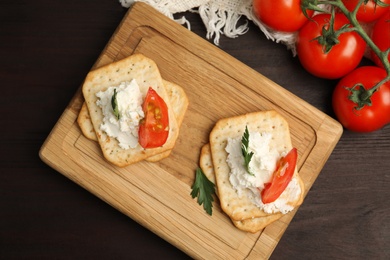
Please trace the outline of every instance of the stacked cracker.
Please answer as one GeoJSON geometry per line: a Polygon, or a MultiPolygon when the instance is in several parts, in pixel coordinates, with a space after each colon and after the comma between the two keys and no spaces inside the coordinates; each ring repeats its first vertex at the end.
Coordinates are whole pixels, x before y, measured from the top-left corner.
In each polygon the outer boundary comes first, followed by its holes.
{"type": "MultiPolygon", "coordinates": [[[[210,134],[210,143],[203,146],[201,151],[200,162],[200,167],[207,177],[216,184],[217,190],[217,195],[219,198],[222,210],[229,216],[236,227],[242,230],[254,233],[263,229],[268,225],[282,217],[282,212],[268,214],[258,207],[246,196],[238,196],[237,192],[230,183],[229,179],[230,169],[226,161],[228,153],[225,150],[228,138],[234,138],[242,136],[247,125],[249,132],[266,132],[272,134],[272,141],[270,145],[274,146],[280,154],[286,153],[292,149],[288,123],[281,115],[274,111],[261,111],[219,120],[210,134]]],[[[295,199],[290,199],[288,192],[281,193],[281,197],[287,200],[288,204],[295,208],[303,202],[304,186],[296,168],[293,178],[299,183],[300,195],[295,199]]]]}
{"type": "Polygon", "coordinates": [[[82,89],[85,101],[80,111],[77,121],[84,135],[88,138],[92,140],[98,141],[104,156],[108,161],[120,167],[123,167],[142,160],[155,161],[161,160],[169,155],[175,144],[183,118],[188,106],[188,99],[184,91],[180,86],[162,79],[157,66],[154,61],[141,54],[134,54],[122,60],[107,65],[92,71],[88,74],[84,82],[82,89]],[[100,91],[104,91],[110,87],[117,86],[122,82],[134,80],[136,80],[141,92],[144,97],[149,87],[152,87],[167,104],[169,117],[169,134],[166,143],[161,147],[149,149],[145,149],[138,145],[134,148],[128,149],[121,149],[117,140],[108,136],[100,129],[103,119],[102,109],[96,104],[97,98],[96,94],[100,91]]]}

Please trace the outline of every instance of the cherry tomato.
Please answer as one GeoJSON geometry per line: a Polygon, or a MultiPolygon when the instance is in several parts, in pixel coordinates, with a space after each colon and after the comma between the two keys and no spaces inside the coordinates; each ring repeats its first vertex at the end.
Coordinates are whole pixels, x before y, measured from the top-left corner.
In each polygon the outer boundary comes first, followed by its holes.
{"type": "MultiPolygon", "coordinates": [[[[374,0],[369,0],[366,4],[362,3],[359,8],[357,12],[356,17],[359,21],[368,23],[376,20],[383,15],[386,11],[387,10],[389,10],[389,7],[383,7],[377,4],[376,5],[374,0]]],[[[358,0],[342,0],[342,1],[347,9],[352,12],[360,1],[358,0]]],[[[390,0],[381,0],[381,2],[386,4],[390,4],[390,0]]]]}
{"type": "MultiPolygon", "coordinates": [[[[277,31],[290,32],[294,32],[300,29],[303,25],[308,19],[304,15],[301,9],[301,0],[253,0],[253,11],[255,15],[259,20],[272,29],[277,31]]],[[[311,17],[313,14],[313,10],[307,10],[308,17],[311,17]]]]}
{"type": "Polygon", "coordinates": [[[355,110],[356,104],[349,99],[350,92],[347,88],[351,88],[357,84],[360,83],[364,85],[365,89],[369,89],[386,77],[387,73],[384,69],[374,66],[364,66],[358,68],[340,80],[333,93],[332,104],[336,116],[341,124],[347,129],[357,132],[371,132],[379,129],[390,122],[390,82],[388,81],[379,88],[371,97],[371,106],[365,105],[361,110],[355,110]]]}
{"type": "Polygon", "coordinates": [[[294,174],[295,169],[298,155],[296,147],[288,152],[288,154],[280,159],[277,164],[275,172],[273,174],[271,182],[266,184],[264,188],[261,192],[261,197],[264,204],[273,202],[281,195],[286,188],[290,182],[294,174]]]}
{"type": "MultiPolygon", "coordinates": [[[[372,37],[372,39],[376,46],[382,51],[384,51],[390,48],[390,9],[386,14],[381,17],[375,24],[373,28],[372,37]]],[[[384,68],[384,66],[378,56],[371,50],[371,56],[374,62],[379,66],[383,68],[384,68]]],[[[390,60],[390,53],[388,56],[388,60],[390,60]]]]}
{"type": "Polygon", "coordinates": [[[168,137],[169,131],[169,124],[168,109],[166,104],[162,98],[157,94],[157,92],[150,87],[147,93],[142,107],[144,112],[145,116],[140,122],[139,133],[139,141],[140,145],[144,148],[153,148],[161,146],[165,143],[168,137]]]}
{"type": "MultiPolygon", "coordinates": [[[[338,37],[339,43],[333,46],[331,50],[326,54],[324,48],[317,40],[312,40],[322,35],[323,27],[329,28],[330,14],[319,14],[312,17],[313,20],[306,23],[299,32],[297,40],[297,49],[298,57],[303,67],[312,74],[318,77],[330,79],[340,78],[353,70],[360,62],[364,54],[366,45],[365,41],[355,32],[347,32],[343,33],[338,37]]],[[[334,29],[337,30],[345,24],[349,24],[349,20],[341,13],[335,14],[334,29]]]]}

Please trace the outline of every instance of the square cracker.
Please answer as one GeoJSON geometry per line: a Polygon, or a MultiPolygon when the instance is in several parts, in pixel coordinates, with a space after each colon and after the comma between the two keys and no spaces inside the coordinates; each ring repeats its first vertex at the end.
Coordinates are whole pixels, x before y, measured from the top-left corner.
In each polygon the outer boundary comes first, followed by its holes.
{"type": "MultiPolygon", "coordinates": [[[[260,111],[243,115],[219,120],[210,133],[210,144],[212,159],[218,191],[222,209],[232,219],[236,221],[240,221],[253,218],[263,217],[271,215],[266,213],[252,202],[248,197],[244,196],[239,197],[236,191],[230,183],[229,179],[230,169],[226,161],[227,157],[226,147],[228,137],[233,138],[242,137],[244,131],[247,125],[249,132],[269,132],[272,136],[270,145],[280,153],[286,153],[292,149],[288,123],[282,116],[275,111],[260,111]]],[[[295,168],[294,178],[298,178],[301,190],[301,196],[295,201],[290,201],[287,203],[295,207],[302,203],[303,197],[303,184],[295,168]]]]}
{"type": "Polygon", "coordinates": [[[176,119],[166,91],[158,68],[154,61],[141,54],[135,54],[126,58],[99,68],[88,73],[83,85],[82,90],[94,129],[104,156],[108,161],[120,167],[123,167],[161,153],[170,150],[174,147],[179,131],[176,119]],[[101,108],[96,105],[97,98],[96,95],[99,91],[104,91],[112,86],[118,86],[121,82],[133,80],[132,79],[136,80],[140,88],[142,95],[145,96],[149,87],[152,87],[165,101],[168,107],[169,119],[169,135],[165,144],[161,147],[149,149],[145,149],[138,145],[134,148],[127,149],[127,150],[120,148],[117,139],[108,137],[99,127],[103,121],[103,116],[101,108]]]}
{"type": "MultiPolygon", "coordinates": [[[[267,216],[249,219],[238,221],[231,219],[233,223],[238,229],[249,232],[255,233],[263,229],[268,225],[277,220],[284,215],[280,213],[272,214],[267,216]]],[[[205,175],[211,182],[215,183],[215,179],[214,166],[213,168],[211,153],[210,148],[210,144],[206,144],[201,148],[201,152],[199,162],[200,167],[205,175]]],[[[218,197],[218,186],[216,190],[216,194],[218,197]]]]}
{"type": "MultiPolygon", "coordinates": [[[[176,84],[165,80],[163,80],[164,86],[168,95],[169,103],[170,101],[179,129],[183,120],[189,104],[188,98],[183,88],[176,84]]],[[[84,136],[93,141],[98,141],[91,119],[89,113],[88,109],[85,102],[84,102],[79,112],[77,120],[79,126],[84,136]]],[[[169,156],[171,152],[171,149],[160,154],[155,155],[145,159],[151,162],[155,162],[165,158],[169,156]]]]}
{"type": "Polygon", "coordinates": [[[94,141],[98,141],[92,122],[90,116],[86,103],[84,102],[80,110],[77,118],[77,122],[84,136],[89,139],[94,141]]]}

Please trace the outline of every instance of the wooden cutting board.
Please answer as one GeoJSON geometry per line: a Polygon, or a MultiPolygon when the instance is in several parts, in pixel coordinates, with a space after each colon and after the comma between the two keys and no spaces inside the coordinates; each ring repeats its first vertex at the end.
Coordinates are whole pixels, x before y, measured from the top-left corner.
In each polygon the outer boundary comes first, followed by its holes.
{"type": "Polygon", "coordinates": [[[83,136],[76,122],[79,111],[84,100],[79,89],[39,151],[42,160],[61,173],[114,207],[194,258],[215,259],[256,259],[269,258],[296,211],[293,211],[256,234],[243,232],[235,228],[227,216],[223,214],[217,202],[214,203],[213,216],[208,216],[190,195],[202,145],[208,142],[208,136],[213,126],[218,119],[260,110],[276,110],[286,118],[290,125],[293,146],[297,147],[299,152],[298,168],[304,182],[307,193],[321,170],[342,134],[342,126],[328,116],[239,61],[143,3],[135,3],[124,18],[94,66],[96,68],[135,53],[141,53],[153,59],[159,67],[162,77],[183,87],[188,95],[190,104],[181,128],[179,138],[171,156],[157,163],[140,162],[125,168],[118,168],[105,161],[97,144],[83,136]]]}

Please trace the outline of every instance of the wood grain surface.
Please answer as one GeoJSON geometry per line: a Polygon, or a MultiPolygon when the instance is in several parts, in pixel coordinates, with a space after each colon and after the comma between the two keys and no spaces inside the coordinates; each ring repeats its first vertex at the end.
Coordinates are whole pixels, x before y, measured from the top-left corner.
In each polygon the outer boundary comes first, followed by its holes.
{"type": "MultiPolygon", "coordinates": [[[[65,2],[23,1],[2,1],[0,8],[0,77],[3,84],[0,106],[3,113],[1,119],[0,166],[1,170],[0,223],[0,259],[36,258],[41,259],[139,259],[143,258],[184,259],[190,257],[172,244],[126,216],[47,165],[39,159],[38,152],[41,146],[77,91],[83,79],[101,53],[113,33],[128,12],[115,1],[80,1],[70,0],[65,2]]],[[[345,131],[295,216],[272,254],[271,259],[389,259],[390,229],[387,219],[390,215],[389,194],[389,183],[390,127],[386,127],[374,133],[360,134],[345,131]]],[[[252,23],[247,34],[234,39],[222,37],[219,48],[333,118],[330,100],[335,81],[324,80],[311,76],[300,67],[299,63],[284,46],[267,40],[252,23]]],[[[197,14],[184,13],[191,22],[191,30],[204,39],[205,29],[197,14]]],[[[186,184],[187,177],[183,176],[181,183],[186,184]]],[[[372,64],[365,59],[362,64],[372,64]]]]}
{"type": "Polygon", "coordinates": [[[211,218],[199,207],[189,195],[198,163],[201,147],[206,143],[211,129],[219,119],[261,110],[276,110],[285,117],[289,124],[293,146],[299,150],[298,168],[305,185],[306,193],[311,187],[336,144],[342,133],[341,125],[333,119],[232,57],[161,14],[146,4],[136,3],[130,9],[99,58],[94,67],[99,67],[128,56],[134,53],[141,53],[155,61],[164,79],[182,86],[189,98],[189,107],[181,127],[177,143],[170,156],[158,163],[141,162],[124,168],[115,167],[104,160],[97,144],[84,138],[76,122],[83,98],[79,90],[72,100],[42,147],[40,154],[41,159],[64,175],[171,243],[192,257],[206,259],[212,258],[219,259],[269,258],[296,211],[289,214],[255,234],[239,231],[222,212],[218,204],[214,202],[214,213],[211,218]],[[148,15],[152,18],[147,20],[143,18],[148,15]]]}

